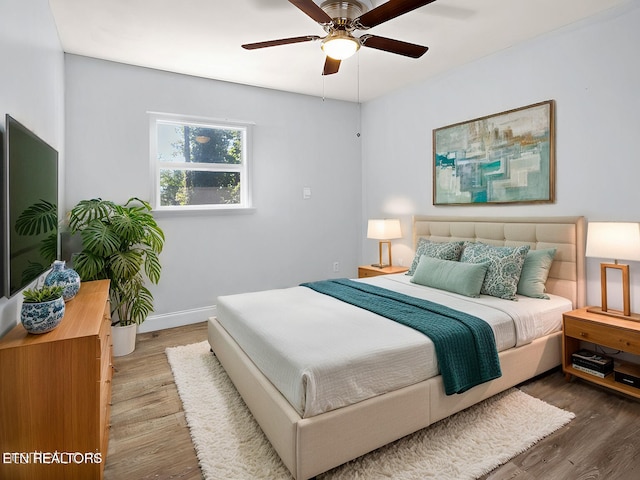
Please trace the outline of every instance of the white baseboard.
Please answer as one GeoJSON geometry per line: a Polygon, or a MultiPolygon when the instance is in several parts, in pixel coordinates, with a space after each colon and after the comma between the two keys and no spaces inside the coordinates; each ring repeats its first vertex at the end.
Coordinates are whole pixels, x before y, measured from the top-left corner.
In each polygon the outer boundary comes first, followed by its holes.
{"type": "Polygon", "coordinates": [[[216,306],[210,306],[201,308],[175,312],[158,315],[152,315],[147,318],[145,322],[138,326],[138,333],[144,333],[197,323],[203,322],[216,315],[216,306]]]}

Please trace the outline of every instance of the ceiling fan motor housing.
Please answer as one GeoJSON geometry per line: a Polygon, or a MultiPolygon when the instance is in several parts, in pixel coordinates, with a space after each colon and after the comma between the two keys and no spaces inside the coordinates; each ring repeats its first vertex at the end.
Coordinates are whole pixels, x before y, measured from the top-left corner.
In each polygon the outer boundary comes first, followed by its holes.
{"type": "Polygon", "coordinates": [[[321,3],[320,7],[328,16],[332,18],[336,27],[340,26],[351,27],[351,23],[354,19],[358,18],[368,11],[369,9],[367,5],[356,0],[346,1],[327,0],[321,3]]]}

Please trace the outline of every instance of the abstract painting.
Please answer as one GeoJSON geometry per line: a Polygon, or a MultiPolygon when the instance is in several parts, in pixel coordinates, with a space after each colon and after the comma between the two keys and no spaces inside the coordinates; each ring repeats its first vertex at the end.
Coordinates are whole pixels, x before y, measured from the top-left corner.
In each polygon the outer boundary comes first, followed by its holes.
{"type": "Polygon", "coordinates": [[[499,204],[520,203],[552,203],[555,198],[555,168],[554,101],[551,100],[447,126],[433,130],[433,205],[499,204]]]}

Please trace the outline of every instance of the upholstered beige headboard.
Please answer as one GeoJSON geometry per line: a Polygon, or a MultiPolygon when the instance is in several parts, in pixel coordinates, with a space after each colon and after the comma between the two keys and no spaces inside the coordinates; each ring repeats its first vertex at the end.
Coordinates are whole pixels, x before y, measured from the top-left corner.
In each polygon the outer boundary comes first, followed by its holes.
{"type": "Polygon", "coordinates": [[[477,241],[498,246],[510,246],[529,245],[531,249],[556,248],[556,252],[546,285],[547,292],[571,299],[575,308],[584,307],[586,300],[585,262],[585,217],[485,217],[422,216],[418,215],[413,217],[413,244],[415,249],[418,239],[422,237],[435,242],[440,242],[464,240],[473,242],[477,241]]]}

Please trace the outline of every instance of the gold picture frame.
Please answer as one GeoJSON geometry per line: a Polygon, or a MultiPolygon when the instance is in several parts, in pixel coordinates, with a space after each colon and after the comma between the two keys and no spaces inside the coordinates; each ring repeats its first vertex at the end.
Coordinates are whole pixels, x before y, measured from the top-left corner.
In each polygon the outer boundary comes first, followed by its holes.
{"type": "Polygon", "coordinates": [[[433,205],[472,205],[538,203],[553,203],[555,199],[555,104],[554,99],[439,128],[433,130],[433,205]]]}

